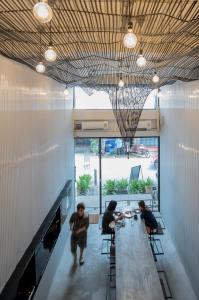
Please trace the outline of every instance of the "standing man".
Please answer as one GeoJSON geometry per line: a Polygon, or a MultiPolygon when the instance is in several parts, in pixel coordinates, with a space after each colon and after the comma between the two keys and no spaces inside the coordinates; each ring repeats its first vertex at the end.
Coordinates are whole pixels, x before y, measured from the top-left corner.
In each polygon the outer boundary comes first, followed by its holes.
{"type": "Polygon", "coordinates": [[[69,222],[71,231],[72,232],[71,237],[71,251],[74,257],[74,263],[76,262],[77,256],[77,246],[79,246],[80,250],[80,254],[79,261],[80,265],[83,265],[84,263],[83,255],[84,249],[87,245],[87,230],[89,226],[89,217],[87,213],[85,211],[85,207],[84,203],[79,203],[77,206],[77,211],[73,213],[71,217],[69,222]]]}

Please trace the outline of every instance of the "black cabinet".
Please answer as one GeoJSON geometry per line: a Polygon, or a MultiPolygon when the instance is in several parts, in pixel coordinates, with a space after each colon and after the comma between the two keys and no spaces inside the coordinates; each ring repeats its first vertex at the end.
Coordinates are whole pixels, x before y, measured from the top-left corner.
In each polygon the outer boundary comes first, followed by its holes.
{"type": "Polygon", "coordinates": [[[18,288],[17,291],[16,300],[28,300],[32,298],[32,296],[34,293],[36,285],[35,266],[35,256],[33,255],[22,276],[19,282],[18,288]]]}
{"type": "Polygon", "coordinates": [[[36,248],[34,253],[26,267],[22,276],[19,282],[16,295],[15,300],[31,300],[42,277],[51,255],[54,247],[59,236],[61,229],[61,210],[59,206],[52,218],[50,224],[49,224],[45,233],[39,242],[36,248]]]}
{"type": "Polygon", "coordinates": [[[35,256],[36,276],[36,283],[38,284],[44,272],[51,255],[52,252],[60,233],[61,227],[61,220],[60,207],[59,207],[47,231],[42,240],[39,244],[35,252],[35,256]]]}
{"type": "Polygon", "coordinates": [[[34,295],[45,270],[53,250],[58,239],[61,231],[61,227],[64,223],[74,200],[72,190],[73,185],[71,180],[68,180],[65,185],[36,234],[28,247],[25,252],[5,286],[0,294],[0,300],[31,300],[34,295]]]}

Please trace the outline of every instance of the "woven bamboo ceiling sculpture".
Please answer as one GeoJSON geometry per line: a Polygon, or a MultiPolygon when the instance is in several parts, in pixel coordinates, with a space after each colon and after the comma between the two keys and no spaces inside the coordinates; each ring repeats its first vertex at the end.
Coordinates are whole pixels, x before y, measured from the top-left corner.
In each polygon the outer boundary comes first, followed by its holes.
{"type": "Polygon", "coordinates": [[[118,121],[120,117],[120,129],[123,136],[133,136],[136,126],[131,124],[129,134],[126,126],[126,120],[134,118],[130,114],[131,109],[142,109],[146,98],[150,91],[155,87],[170,83],[176,80],[182,80],[187,81],[199,79],[199,1],[179,0],[49,0],[48,4],[52,7],[53,15],[50,23],[42,24],[33,16],[33,6],[39,1],[29,0],[0,0],[0,53],[16,60],[22,62],[35,69],[36,64],[41,60],[40,53],[43,55],[51,40],[57,53],[57,60],[52,63],[44,61],[47,75],[70,86],[80,85],[84,87],[108,90],[118,121]],[[132,49],[124,48],[123,39],[129,20],[134,24],[132,28],[138,39],[137,45],[132,49]],[[136,61],[141,50],[147,62],[144,68],[137,67],[136,61]],[[156,85],[151,81],[155,71],[161,80],[156,85]],[[118,82],[121,77],[125,84],[124,89],[118,89],[118,82]],[[122,110],[129,113],[121,123],[122,116],[117,113],[122,110]]]}

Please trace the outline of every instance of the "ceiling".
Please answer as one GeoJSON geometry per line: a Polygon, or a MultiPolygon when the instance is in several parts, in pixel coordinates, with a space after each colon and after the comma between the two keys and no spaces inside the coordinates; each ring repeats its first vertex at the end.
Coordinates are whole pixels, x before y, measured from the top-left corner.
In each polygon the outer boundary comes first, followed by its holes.
{"type": "MultiPolygon", "coordinates": [[[[46,74],[55,79],[73,86],[80,85],[87,87],[100,86],[111,86],[117,84],[120,73],[126,83],[136,86],[144,84],[152,88],[151,78],[156,70],[160,78],[159,86],[179,79],[186,81],[199,79],[199,1],[169,0],[137,0],[133,1],[119,0],[55,0],[48,1],[53,9],[53,15],[51,26],[53,44],[58,54],[58,60],[53,63],[45,63],[47,67],[46,74]],[[126,32],[129,18],[129,10],[133,24],[133,30],[138,38],[138,42],[134,50],[125,48],[122,41],[123,37],[126,32]],[[141,47],[147,60],[147,66],[142,69],[135,64],[141,47]]],[[[50,37],[50,24],[41,25],[34,17],[32,11],[34,4],[38,1],[16,0],[0,0],[0,53],[35,68],[40,56],[40,37],[42,53],[47,49],[50,37]]]]}

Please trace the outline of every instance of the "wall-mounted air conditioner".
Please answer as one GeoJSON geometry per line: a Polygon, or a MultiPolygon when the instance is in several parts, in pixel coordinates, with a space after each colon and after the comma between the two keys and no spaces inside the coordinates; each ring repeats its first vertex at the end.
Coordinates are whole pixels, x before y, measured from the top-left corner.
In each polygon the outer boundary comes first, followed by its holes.
{"type": "Polygon", "coordinates": [[[152,124],[151,120],[146,120],[142,121],[139,121],[138,125],[137,130],[141,131],[142,129],[142,131],[147,130],[151,130],[152,128],[152,124]]]}
{"type": "Polygon", "coordinates": [[[107,130],[109,129],[109,125],[108,121],[82,121],[81,124],[81,129],[84,130],[107,130]]]}
{"type": "MultiPolygon", "coordinates": [[[[144,131],[151,130],[152,128],[152,121],[150,120],[142,120],[140,121],[139,122],[137,127],[137,131],[144,131]]],[[[134,129],[134,128],[131,123],[132,122],[128,120],[127,123],[127,129],[132,130],[130,129],[134,129]]]]}

